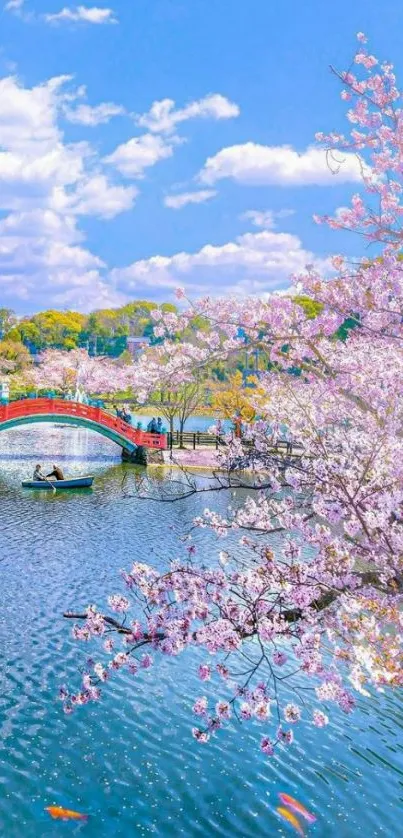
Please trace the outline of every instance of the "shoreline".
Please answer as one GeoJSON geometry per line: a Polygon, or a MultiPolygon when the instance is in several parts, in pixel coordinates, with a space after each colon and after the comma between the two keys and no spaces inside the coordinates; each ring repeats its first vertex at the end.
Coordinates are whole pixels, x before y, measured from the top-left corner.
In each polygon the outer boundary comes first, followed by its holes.
{"type": "Polygon", "coordinates": [[[177,469],[191,471],[218,472],[225,472],[226,470],[218,466],[198,465],[185,464],[176,462],[165,462],[161,463],[149,463],[146,468],[163,469],[175,468],[177,469]]]}
{"type": "Polygon", "coordinates": [[[164,461],[162,465],[165,467],[175,467],[191,469],[212,470],[217,470],[219,466],[217,451],[209,449],[196,450],[182,449],[174,449],[171,457],[171,452],[167,450],[162,452],[164,461]]]}

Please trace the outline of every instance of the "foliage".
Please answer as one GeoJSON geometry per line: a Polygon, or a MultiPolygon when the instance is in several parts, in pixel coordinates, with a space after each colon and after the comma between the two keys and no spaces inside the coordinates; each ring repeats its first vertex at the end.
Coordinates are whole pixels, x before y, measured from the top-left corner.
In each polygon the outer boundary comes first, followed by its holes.
{"type": "MultiPolygon", "coordinates": [[[[97,354],[102,353],[116,357],[126,350],[126,340],[128,336],[147,337],[153,342],[153,324],[152,313],[155,309],[155,303],[139,300],[130,303],[117,309],[106,309],[98,310],[89,315],[83,336],[89,342],[92,349],[96,349],[97,354]]],[[[160,310],[164,313],[176,313],[176,306],[167,303],[160,306],[160,310]]]]}
{"type": "MultiPolygon", "coordinates": [[[[180,556],[159,568],[137,559],[123,575],[126,592],[109,595],[107,615],[93,605],[77,616],[76,639],[103,643],[97,662],[88,664],[78,693],[61,692],[66,712],[99,698],[101,685],[124,667],[136,678],[163,655],[178,655],[197,646],[205,657],[198,670],[201,683],[213,682],[194,699],[195,738],[203,744],[232,717],[262,722],[261,750],[267,755],[291,743],[300,718],[322,728],[334,708],[348,714],[354,709],[357,692],[368,697],[371,689],[386,690],[403,686],[403,512],[403,270],[400,258],[403,178],[403,110],[392,67],[366,52],[362,34],[354,63],[363,71],[359,79],[352,70],[339,74],[352,128],[350,138],[333,133],[318,138],[328,149],[329,165],[341,167],[347,153],[359,154],[364,193],[353,196],[351,208],[338,211],[335,218],[316,219],[336,229],[347,228],[358,232],[365,243],[383,243],[382,259],[364,259],[353,268],[340,255],[332,259],[336,274],[330,280],[311,268],[295,279],[297,293],[320,306],[314,319],[291,297],[270,297],[265,300],[204,299],[177,317],[159,315],[159,335],[169,335],[150,363],[139,362],[132,381],[143,396],[170,381],[177,387],[191,383],[197,373],[239,354],[247,336],[250,346],[269,350],[274,369],[258,378],[274,425],[284,424],[302,447],[300,456],[291,458],[274,453],[265,421],[250,425],[248,440],[230,440],[220,456],[222,471],[207,489],[248,488],[246,500],[222,516],[207,508],[194,523],[194,529],[212,527],[218,537],[233,536],[225,551],[197,560],[197,542],[189,542],[180,556]],[[211,329],[198,334],[198,342],[172,340],[170,336],[184,331],[196,314],[211,321],[211,329]],[[334,340],[335,332],[357,311],[360,327],[346,331],[345,340],[334,340]],[[290,365],[302,370],[298,379],[288,375],[290,365]]],[[[199,491],[191,476],[184,478],[182,496],[199,491]]]]}
{"type": "Polygon", "coordinates": [[[14,312],[10,308],[0,307],[0,336],[2,337],[9,332],[11,328],[15,325],[16,319],[14,312]]]}
{"type": "Polygon", "coordinates": [[[0,340],[0,374],[13,373],[18,373],[29,366],[31,360],[29,352],[24,345],[19,342],[13,341],[10,339],[0,340]]]}
{"type": "Polygon", "coordinates": [[[305,314],[308,319],[314,319],[320,314],[323,309],[323,304],[318,302],[307,296],[295,295],[293,301],[302,308],[305,314]]]}
{"type": "Polygon", "coordinates": [[[213,397],[212,408],[220,418],[226,418],[232,420],[238,416],[242,421],[249,422],[253,420],[256,414],[256,410],[252,400],[256,398],[256,389],[257,379],[253,377],[249,377],[244,384],[243,376],[240,371],[236,371],[228,380],[221,385],[215,384],[213,391],[213,397]]]}
{"type": "Polygon", "coordinates": [[[98,310],[89,315],[87,323],[87,332],[91,335],[97,335],[101,337],[113,337],[132,334],[138,336],[142,335],[146,327],[151,321],[151,313],[155,308],[155,304],[147,301],[135,301],[124,306],[118,309],[106,309],[98,310]]]}
{"type": "MultiPolygon", "coordinates": [[[[0,327],[6,336],[12,340],[22,342],[32,350],[38,352],[48,348],[67,350],[79,348],[90,348],[93,353],[117,356],[125,351],[127,336],[147,336],[153,339],[153,323],[152,314],[156,303],[139,300],[115,309],[100,309],[87,316],[77,312],[49,310],[22,319],[18,321],[13,312],[7,309],[0,309],[0,327]]],[[[164,302],[158,309],[163,313],[176,313],[176,306],[164,302]]]]}
{"type": "Polygon", "coordinates": [[[86,321],[86,317],[76,312],[62,312],[55,310],[49,310],[35,315],[31,318],[25,318],[13,327],[8,336],[15,338],[31,346],[36,350],[40,350],[50,346],[62,349],[72,349],[77,346],[79,337],[86,321]]]}

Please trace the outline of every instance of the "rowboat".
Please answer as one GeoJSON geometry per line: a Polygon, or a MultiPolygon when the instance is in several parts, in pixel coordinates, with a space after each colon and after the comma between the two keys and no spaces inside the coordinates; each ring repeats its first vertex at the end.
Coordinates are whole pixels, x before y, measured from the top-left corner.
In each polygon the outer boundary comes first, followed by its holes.
{"type": "Polygon", "coordinates": [[[31,480],[22,482],[22,487],[32,489],[65,489],[88,488],[92,486],[94,478],[93,476],[84,476],[75,478],[60,480],[53,480],[35,481],[31,480]]]}

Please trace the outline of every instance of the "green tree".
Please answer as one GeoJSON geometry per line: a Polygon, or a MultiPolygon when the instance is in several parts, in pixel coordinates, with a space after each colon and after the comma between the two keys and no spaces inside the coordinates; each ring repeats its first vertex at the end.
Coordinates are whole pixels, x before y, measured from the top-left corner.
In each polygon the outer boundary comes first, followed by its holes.
{"type": "Polygon", "coordinates": [[[15,326],[16,322],[16,317],[15,312],[11,309],[4,307],[0,307],[0,334],[5,337],[9,331],[15,326]]]}
{"type": "Polygon", "coordinates": [[[66,350],[78,348],[80,336],[84,329],[87,319],[85,315],[72,311],[62,312],[55,310],[48,310],[34,315],[30,318],[24,318],[14,326],[8,336],[13,339],[18,339],[26,344],[30,345],[38,351],[48,347],[66,350]]]}
{"type": "Polygon", "coordinates": [[[239,417],[242,421],[251,422],[255,416],[256,410],[251,400],[256,399],[259,392],[257,389],[258,379],[252,376],[245,381],[241,372],[238,370],[229,377],[227,381],[221,384],[215,384],[213,390],[213,399],[212,406],[214,411],[218,414],[219,418],[226,418],[233,421],[235,417],[239,417]]]}
{"type": "Polygon", "coordinates": [[[293,302],[302,308],[308,319],[314,319],[320,314],[323,309],[323,305],[320,303],[306,296],[302,295],[298,295],[293,297],[293,302]]]}
{"type": "Polygon", "coordinates": [[[25,346],[20,342],[15,341],[8,339],[0,340],[0,374],[10,374],[22,372],[31,364],[31,357],[29,352],[25,346]]]}

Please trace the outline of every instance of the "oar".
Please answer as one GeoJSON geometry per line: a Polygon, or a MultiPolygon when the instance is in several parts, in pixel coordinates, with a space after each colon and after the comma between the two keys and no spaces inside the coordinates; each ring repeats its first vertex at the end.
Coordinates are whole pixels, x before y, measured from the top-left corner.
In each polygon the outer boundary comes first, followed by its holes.
{"type": "Polygon", "coordinates": [[[56,488],[54,484],[54,481],[49,480],[46,476],[45,479],[45,481],[49,483],[49,484],[52,488],[53,493],[55,494],[56,492],[56,488]]]}

